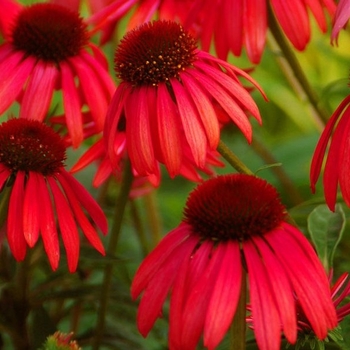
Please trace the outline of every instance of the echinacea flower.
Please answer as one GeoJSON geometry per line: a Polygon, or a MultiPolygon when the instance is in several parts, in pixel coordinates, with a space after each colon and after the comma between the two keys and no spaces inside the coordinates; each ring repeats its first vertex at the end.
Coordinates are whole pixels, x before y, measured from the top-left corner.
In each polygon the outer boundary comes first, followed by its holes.
{"type": "Polygon", "coordinates": [[[170,21],[153,21],[145,24],[127,33],[122,40],[115,53],[115,69],[118,77],[121,81],[113,97],[107,113],[104,131],[109,153],[113,164],[116,158],[114,146],[115,139],[120,131],[120,122],[125,126],[127,149],[132,164],[138,174],[145,175],[156,173],[158,161],[165,165],[172,178],[179,173],[184,156],[185,148],[189,150],[196,166],[204,168],[208,148],[214,150],[218,145],[220,137],[220,127],[216,108],[221,108],[240,129],[249,142],[252,137],[252,127],[246,114],[246,110],[261,123],[261,119],[258,108],[250,95],[238,78],[242,76],[258,88],[257,84],[247,73],[196,48],[195,39],[178,24],[170,21]]]}
{"type": "MultiPolygon", "coordinates": [[[[93,186],[98,187],[113,175],[117,180],[121,180],[121,171],[127,158],[126,143],[126,138],[125,133],[119,133],[115,140],[114,148],[118,159],[117,163],[117,167],[113,166],[108,156],[103,138],[96,141],[78,160],[71,169],[71,173],[77,172],[85,168],[94,162],[98,163],[97,171],[93,179],[93,186]]],[[[206,162],[203,168],[196,167],[192,158],[190,152],[185,152],[185,158],[178,173],[190,181],[198,182],[204,180],[198,171],[201,171],[210,176],[214,175],[213,167],[222,167],[225,165],[219,159],[219,154],[216,150],[208,152],[206,162]]],[[[151,189],[159,186],[161,179],[161,172],[158,166],[157,172],[146,176],[139,176],[134,168],[132,170],[134,178],[132,189],[130,195],[133,198],[148,192],[151,189]]]]}
{"type": "Polygon", "coordinates": [[[5,41],[0,47],[0,114],[7,110],[16,100],[20,103],[20,117],[43,121],[49,111],[56,90],[61,90],[65,120],[74,147],[78,147],[83,139],[83,125],[82,108],[87,105],[97,133],[103,129],[104,120],[108,104],[115,89],[113,81],[108,73],[107,62],[101,51],[93,43],[89,42],[89,35],[87,25],[77,13],[64,6],[50,3],[38,3],[28,6],[21,5],[11,0],[0,0],[0,8],[6,7],[9,11],[0,11],[0,27],[3,31],[5,41]]]}
{"type": "Polygon", "coordinates": [[[350,17],[350,1],[348,0],[340,0],[337,6],[336,12],[335,12],[332,31],[331,38],[332,42],[335,41],[337,43],[340,30],[344,27],[345,27],[350,17]]]}
{"type": "Polygon", "coordinates": [[[101,209],[93,198],[77,180],[64,169],[64,161],[66,157],[66,150],[63,139],[49,127],[41,122],[23,118],[9,120],[0,125],[0,181],[1,221],[0,226],[6,225],[7,238],[10,249],[15,259],[20,261],[25,258],[27,246],[31,248],[35,246],[40,236],[53,271],[57,269],[60,257],[59,234],[62,238],[66,253],[70,272],[75,272],[78,263],[80,242],[78,228],[80,227],[90,244],[103,255],[104,249],[97,232],[98,227],[105,235],[107,231],[107,221],[101,209]]]}
{"type": "Polygon", "coordinates": [[[334,211],[336,202],[338,186],[339,185],[345,203],[350,207],[350,179],[349,175],[350,167],[350,161],[349,157],[350,147],[350,94],[342,101],[327,123],[318,142],[313,155],[310,171],[310,180],[312,192],[315,192],[317,182],[320,175],[324,159],[326,158],[323,177],[323,187],[326,202],[330,210],[334,211]],[[329,149],[326,157],[326,151],[329,144],[329,149]]]}
{"type": "Polygon", "coordinates": [[[171,350],[194,350],[203,332],[204,346],[211,350],[215,349],[226,333],[233,319],[240,294],[241,281],[247,268],[254,332],[260,350],[279,350],[282,330],[289,343],[295,343],[297,336],[296,298],[314,332],[321,340],[327,336],[328,331],[337,326],[337,317],[330,293],[327,276],[311,245],[300,231],[286,221],[286,213],[275,188],[265,181],[254,176],[235,174],[216,177],[200,184],[190,195],[187,201],[183,220],[179,226],[166,235],[156,248],[142,262],[134,278],[131,289],[132,298],[136,298],[143,292],[137,315],[137,324],[142,335],[146,336],[161,313],[162,305],[170,291],[169,342],[171,350]]]}
{"type": "Polygon", "coordinates": [[[241,56],[241,50],[245,47],[249,60],[254,63],[259,63],[265,46],[268,24],[268,6],[270,6],[282,30],[293,46],[298,50],[304,50],[310,39],[311,34],[310,13],[313,15],[322,32],[327,32],[327,19],[325,12],[334,15],[336,6],[333,0],[258,0],[194,0],[191,8],[184,23],[186,29],[194,25],[197,29],[203,50],[209,50],[213,40],[218,58],[225,59],[230,51],[237,56],[241,56]]]}

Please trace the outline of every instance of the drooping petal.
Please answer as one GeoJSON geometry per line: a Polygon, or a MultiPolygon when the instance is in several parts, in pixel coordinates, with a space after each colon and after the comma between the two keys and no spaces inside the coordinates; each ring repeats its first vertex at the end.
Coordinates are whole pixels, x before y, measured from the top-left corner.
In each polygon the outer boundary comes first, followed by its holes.
{"type": "Polygon", "coordinates": [[[335,327],[337,323],[335,309],[331,299],[328,281],[320,277],[320,272],[324,271],[320,262],[317,270],[315,266],[317,260],[317,256],[314,252],[311,257],[307,256],[301,249],[297,240],[291,240],[292,236],[286,234],[282,234],[282,230],[276,230],[276,232],[271,232],[271,236],[267,237],[268,241],[286,270],[300,304],[316,335],[321,339],[325,338],[329,330],[335,327]]]}
{"type": "Polygon", "coordinates": [[[41,208],[42,204],[40,200],[37,200],[37,193],[39,185],[39,181],[38,177],[43,176],[36,172],[30,171],[27,180],[25,188],[24,198],[23,205],[23,233],[27,243],[32,248],[36,243],[39,237],[40,227],[41,208]]]}
{"type": "Polygon", "coordinates": [[[232,97],[240,102],[246,110],[250,112],[257,120],[261,122],[260,112],[256,104],[247,90],[243,87],[241,83],[237,82],[229,77],[229,76],[223,73],[219,72],[212,66],[202,62],[196,62],[196,67],[201,69],[203,72],[211,77],[221,85],[226,88],[226,90],[230,93],[232,97]]]}
{"type": "Polygon", "coordinates": [[[45,250],[52,269],[55,271],[58,267],[60,257],[60,253],[58,236],[54,214],[53,205],[47,184],[44,177],[38,175],[37,180],[38,185],[37,190],[38,195],[41,201],[41,205],[40,226],[41,235],[45,250]]]}
{"type": "Polygon", "coordinates": [[[189,228],[187,224],[182,224],[170,232],[164,237],[153,251],[144,259],[142,263],[139,267],[136,273],[131,286],[131,295],[133,299],[136,299],[138,296],[145,288],[149,282],[157,272],[163,263],[177,246],[182,243],[187,239],[190,233],[189,228]]]}
{"type": "Polygon", "coordinates": [[[337,38],[340,30],[345,26],[350,17],[350,1],[348,0],[340,0],[337,6],[336,12],[334,18],[333,30],[332,31],[331,37],[332,43],[335,39],[337,43],[337,38]]]}
{"type": "Polygon", "coordinates": [[[66,170],[62,168],[59,174],[61,176],[66,180],[66,184],[65,189],[68,189],[68,185],[74,193],[81,204],[89,214],[93,220],[102,232],[106,234],[108,230],[108,226],[106,217],[103,211],[96,201],[88,191],[70,174],[66,170]]]}
{"type": "Polygon", "coordinates": [[[139,306],[137,317],[137,324],[140,332],[144,337],[148,334],[155,321],[160,315],[162,306],[178,272],[180,265],[184,259],[189,259],[194,246],[192,239],[192,243],[188,244],[189,242],[185,241],[180,244],[174,249],[163,263],[158,271],[149,282],[147,285],[139,306]]]}
{"type": "Polygon", "coordinates": [[[78,263],[79,253],[79,247],[80,245],[78,232],[74,218],[72,214],[72,211],[66,199],[61,190],[58,186],[55,179],[50,175],[47,179],[50,186],[54,201],[60,229],[67,257],[69,271],[72,273],[75,271],[78,263]]]}
{"type": "Polygon", "coordinates": [[[183,319],[184,310],[189,295],[193,287],[198,281],[207,266],[212,248],[212,244],[208,242],[204,242],[198,248],[198,237],[194,235],[190,235],[186,243],[187,244],[192,244],[192,249],[193,253],[189,259],[184,259],[179,269],[179,271],[175,279],[172,291],[170,303],[169,337],[170,349],[178,349],[182,348],[181,336],[183,328],[183,323],[179,321],[183,319]]]}
{"type": "Polygon", "coordinates": [[[134,168],[140,175],[145,175],[154,173],[156,166],[156,162],[153,147],[153,143],[151,135],[151,130],[150,119],[155,117],[150,112],[148,105],[150,101],[148,99],[148,91],[152,88],[144,87],[143,89],[135,88],[128,96],[125,102],[125,116],[127,121],[126,124],[126,138],[128,153],[134,168]]]}
{"type": "Polygon", "coordinates": [[[266,1],[256,0],[250,0],[244,2],[244,15],[243,19],[244,23],[243,25],[244,29],[244,40],[248,56],[251,61],[256,64],[260,62],[262,53],[264,48],[266,39],[267,23],[267,14],[266,1]]]}
{"type": "Polygon", "coordinates": [[[206,268],[198,279],[196,284],[194,285],[189,294],[184,309],[183,316],[181,321],[183,326],[182,330],[181,343],[183,350],[194,350],[198,342],[204,327],[205,321],[210,300],[212,299],[214,288],[221,268],[223,257],[223,253],[228,247],[224,245],[218,245],[218,247],[212,249],[210,259],[208,259],[206,268]]]}
{"type": "MultiPolygon", "coordinates": [[[[242,272],[241,259],[239,244],[233,241],[229,241],[226,243],[221,244],[225,247],[220,253],[222,256],[222,260],[221,265],[209,304],[205,320],[204,331],[204,345],[208,347],[209,350],[214,350],[223,338],[231,324],[235,313],[238,301],[240,296],[242,272]]],[[[217,248],[219,249],[221,245],[217,248]]]]}
{"type": "Polygon", "coordinates": [[[178,119],[179,118],[176,106],[173,101],[169,93],[165,83],[161,83],[158,85],[157,108],[157,124],[161,150],[164,157],[164,162],[171,177],[173,177],[179,173],[182,157],[182,151],[180,133],[181,131],[178,119]]]}
{"type": "Polygon", "coordinates": [[[67,125],[68,131],[72,141],[73,147],[76,148],[80,145],[83,139],[83,120],[81,112],[81,105],[79,96],[74,81],[74,76],[71,68],[68,63],[62,62],[60,63],[61,75],[62,92],[63,98],[63,102],[65,114],[65,120],[67,125]]]}
{"type": "Polygon", "coordinates": [[[26,87],[21,103],[20,116],[21,117],[43,121],[46,116],[50,106],[54,89],[57,83],[58,74],[58,70],[53,64],[49,63],[40,62],[40,64],[36,64],[34,68],[27,86],[26,87]]]}
{"type": "Polygon", "coordinates": [[[59,173],[55,176],[62,187],[64,191],[75,217],[85,236],[93,247],[103,255],[106,253],[96,230],[92,225],[81,208],[81,204],[77,198],[74,191],[75,187],[72,188],[70,183],[59,173]]]}
{"type": "Polygon", "coordinates": [[[326,202],[330,209],[334,212],[336,200],[338,184],[339,182],[343,196],[346,203],[350,203],[349,190],[349,179],[347,175],[349,168],[348,156],[349,148],[348,138],[350,125],[350,106],[348,106],[337,125],[333,134],[328,153],[323,178],[324,191],[326,202]]]}
{"type": "Polygon", "coordinates": [[[23,88],[35,65],[35,60],[30,55],[23,60],[23,53],[19,51],[20,52],[13,52],[9,58],[0,63],[0,114],[2,114],[15,100],[19,95],[23,88]]]}
{"type": "Polygon", "coordinates": [[[214,109],[212,103],[200,85],[191,76],[184,72],[181,76],[182,81],[184,85],[188,91],[197,109],[199,115],[202,121],[204,129],[205,129],[210,148],[215,149],[219,142],[220,134],[220,130],[218,120],[214,109]]]}
{"type": "Polygon", "coordinates": [[[243,248],[245,259],[247,263],[249,281],[250,295],[250,299],[252,310],[254,329],[258,346],[262,350],[280,350],[281,334],[281,324],[274,296],[272,292],[268,277],[268,272],[261,257],[257,249],[252,242],[248,241],[244,243],[243,248]]]}
{"type": "MultiPolygon", "coordinates": [[[[315,149],[311,164],[310,173],[310,178],[311,188],[314,193],[315,191],[315,186],[318,180],[321,170],[326,150],[331,136],[333,132],[335,126],[339,118],[346,107],[350,102],[350,95],[343,100],[327,123],[323,132],[322,133],[320,138],[315,149]]],[[[334,161],[334,158],[330,161],[334,161]]]]}
{"type": "MultiPolygon", "coordinates": [[[[350,187],[349,174],[350,164],[349,160],[350,144],[349,140],[350,124],[350,106],[344,112],[333,136],[332,144],[339,140],[338,144],[339,148],[337,149],[338,153],[339,161],[339,181],[340,187],[344,200],[349,207],[350,205],[350,187]],[[341,135],[336,135],[338,129],[343,131],[339,134],[341,135]]],[[[331,149],[330,149],[327,160],[328,162],[328,158],[334,156],[334,154],[331,154],[331,149]]],[[[327,170],[330,171],[331,170],[327,166],[327,170]]],[[[335,143],[334,148],[338,147],[335,143]]],[[[324,172],[326,173],[326,168],[324,172]]]]}
{"type": "Polygon", "coordinates": [[[118,166],[118,160],[115,151],[115,145],[116,135],[118,132],[118,125],[121,119],[122,115],[124,111],[124,106],[127,95],[130,93],[131,87],[126,83],[121,83],[118,87],[115,93],[112,98],[107,111],[104,129],[104,137],[106,141],[107,154],[111,160],[113,167],[118,166]]]}
{"type": "Polygon", "coordinates": [[[97,76],[94,71],[89,65],[88,63],[83,60],[81,56],[75,56],[70,59],[70,62],[76,71],[85,100],[90,110],[93,119],[95,123],[96,133],[102,131],[103,127],[108,104],[109,101],[107,99],[104,91],[97,76]]]}
{"type": "Polygon", "coordinates": [[[305,4],[300,1],[295,1],[291,2],[282,0],[271,0],[272,5],[277,18],[284,32],[288,38],[292,43],[296,49],[303,50],[310,39],[310,25],[308,16],[305,4]]]}
{"type": "Polygon", "coordinates": [[[267,245],[265,240],[258,236],[253,238],[253,240],[257,247],[268,272],[268,276],[270,285],[272,289],[277,307],[279,311],[279,315],[285,335],[288,340],[291,344],[295,343],[297,336],[297,326],[295,302],[292,288],[286,272],[281,264],[278,260],[271,248],[267,245]]]}
{"type": "Polygon", "coordinates": [[[26,241],[23,234],[23,221],[18,219],[22,217],[23,210],[24,192],[25,173],[22,171],[18,171],[16,177],[11,193],[10,197],[8,213],[7,228],[7,236],[10,249],[12,253],[16,260],[21,261],[23,260],[26,254],[26,241]]]}
{"type": "Polygon", "coordinates": [[[203,130],[203,126],[201,125],[197,111],[190,98],[187,91],[180,82],[176,79],[171,79],[171,84],[176,98],[177,104],[179,111],[179,116],[181,119],[182,125],[184,130],[184,134],[188,143],[196,165],[199,167],[203,167],[205,165],[206,155],[207,141],[206,136],[203,130]]]}
{"type": "Polygon", "coordinates": [[[252,128],[247,116],[243,111],[239,105],[234,101],[228,92],[215,81],[214,81],[203,73],[197,70],[192,69],[188,70],[188,74],[192,75],[196,80],[201,81],[207,92],[207,93],[213,97],[225,111],[229,115],[232,120],[241,130],[244,136],[247,138],[248,142],[251,142],[252,136],[252,128]]]}

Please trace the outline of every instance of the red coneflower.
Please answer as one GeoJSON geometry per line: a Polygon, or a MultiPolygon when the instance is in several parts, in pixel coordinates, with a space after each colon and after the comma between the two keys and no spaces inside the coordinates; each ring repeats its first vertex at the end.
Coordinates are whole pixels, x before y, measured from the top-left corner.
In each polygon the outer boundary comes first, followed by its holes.
{"type": "Polygon", "coordinates": [[[164,164],[172,177],[179,173],[186,149],[190,152],[190,157],[194,159],[195,165],[202,169],[205,164],[207,149],[216,150],[220,137],[220,127],[216,108],[221,108],[241,130],[249,142],[252,136],[252,128],[245,111],[249,112],[261,123],[260,115],[257,107],[250,95],[237,78],[241,76],[257,86],[256,82],[245,72],[198,49],[194,40],[178,23],[167,21],[154,21],[143,25],[127,33],[116,50],[115,59],[116,74],[122,80],[113,97],[107,113],[105,128],[105,135],[108,146],[108,153],[114,163],[115,155],[114,144],[122,122],[125,128],[128,154],[137,173],[141,175],[154,174],[157,170],[157,161],[164,164]]]}
{"type": "Polygon", "coordinates": [[[325,338],[329,330],[337,326],[337,317],[330,293],[327,276],[311,245],[299,230],[285,221],[286,212],[275,189],[265,181],[254,176],[237,174],[217,177],[202,183],[189,195],[182,223],[167,235],[142,263],[137,271],[131,287],[131,293],[134,300],[144,291],[140,304],[137,317],[138,326],[142,335],[146,336],[161,313],[161,309],[167,295],[171,290],[169,343],[171,349],[194,350],[203,332],[204,346],[214,350],[224,336],[232,322],[240,294],[241,277],[247,267],[254,330],[259,350],[279,350],[282,330],[290,343],[295,343],[297,336],[296,298],[314,332],[321,339],[325,338]]]}
{"type": "Polygon", "coordinates": [[[78,227],[80,227],[88,240],[100,253],[104,254],[104,248],[100,240],[96,229],[91,222],[90,218],[103,233],[107,233],[107,221],[101,209],[92,197],[77,180],[72,177],[64,168],[64,161],[66,157],[64,141],[49,127],[38,121],[21,118],[8,120],[0,125],[0,174],[1,226],[6,225],[7,237],[10,249],[16,260],[20,261],[25,258],[27,246],[32,247],[37,243],[40,235],[51,266],[53,270],[57,269],[60,257],[58,227],[67,255],[68,265],[70,272],[74,272],[77,266],[79,255],[79,238],[78,227]]]}
{"type": "MultiPolygon", "coordinates": [[[[126,138],[125,133],[119,133],[115,139],[115,143],[114,147],[117,158],[117,167],[113,166],[107,154],[104,140],[102,138],[95,142],[82,156],[72,168],[70,172],[74,173],[80,171],[94,162],[98,162],[98,167],[93,180],[93,186],[98,187],[107,180],[110,176],[115,175],[116,179],[120,179],[121,170],[126,157],[127,157],[126,146],[126,138]]],[[[198,171],[201,171],[210,176],[214,175],[213,167],[222,167],[225,165],[219,159],[219,153],[214,150],[209,152],[208,152],[205,165],[203,168],[196,167],[192,158],[186,157],[191,152],[185,152],[185,157],[180,169],[179,174],[191,181],[202,181],[202,178],[198,171]]],[[[134,181],[131,196],[134,197],[144,193],[145,193],[144,189],[154,188],[159,186],[161,179],[161,172],[159,168],[156,173],[146,176],[139,176],[133,168],[134,181]]]]}
{"type": "Polygon", "coordinates": [[[85,103],[88,107],[97,132],[102,131],[107,107],[115,88],[112,78],[108,75],[107,64],[102,52],[93,44],[89,40],[87,26],[77,13],[63,6],[49,3],[39,3],[29,6],[24,6],[9,0],[0,0],[0,7],[9,9],[0,13],[0,27],[3,31],[5,41],[0,47],[0,115],[18,99],[20,103],[20,117],[43,121],[49,110],[55,90],[61,90],[66,124],[74,147],[78,147],[83,139],[83,125],[82,108],[85,103]]]}
{"type": "Polygon", "coordinates": [[[304,50],[310,39],[311,31],[309,11],[314,16],[318,25],[324,33],[327,29],[327,19],[324,12],[334,15],[336,6],[333,0],[220,0],[194,0],[184,24],[186,29],[192,25],[196,26],[203,50],[209,50],[213,39],[218,58],[225,59],[230,51],[237,56],[241,56],[241,51],[245,46],[249,60],[254,63],[259,63],[265,46],[268,21],[267,15],[269,3],[284,33],[294,47],[298,50],[304,50]]]}
{"type": "Polygon", "coordinates": [[[350,147],[350,94],[342,101],[327,123],[317,144],[312,160],[310,171],[310,180],[312,191],[315,192],[315,187],[321,172],[324,159],[326,156],[323,178],[323,184],[325,199],[330,210],[335,211],[338,184],[345,202],[350,207],[350,179],[349,175],[350,167],[350,161],[349,157],[350,147]],[[327,147],[330,142],[328,154],[329,155],[325,156],[327,147]]]}

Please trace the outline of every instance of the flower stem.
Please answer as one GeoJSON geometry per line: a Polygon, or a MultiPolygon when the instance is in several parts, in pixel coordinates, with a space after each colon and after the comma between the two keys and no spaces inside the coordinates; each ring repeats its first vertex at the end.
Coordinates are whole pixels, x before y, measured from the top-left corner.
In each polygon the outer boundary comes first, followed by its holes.
{"type": "Polygon", "coordinates": [[[229,350],[246,350],[246,297],[247,289],[246,276],[246,272],[243,268],[241,282],[240,295],[235,315],[230,330],[230,345],[229,350]]]}
{"type": "MultiPolygon", "coordinates": [[[[133,179],[130,162],[126,162],[120,190],[118,198],[117,197],[113,221],[113,225],[110,234],[110,239],[108,245],[107,252],[110,256],[114,256],[118,245],[123,218],[133,179]]],[[[112,282],[113,262],[107,262],[104,271],[104,277],[101,288],[101,293],[99,306],[95,336],[93,347],[94,350],[99,350],[103,336],[108,303],[110,292],[110,287],[112,282]]]]}
{"type": "Polygon", "coordinates": [[[158,244],[162,237],[161,220],[160,221],[159,210],[157,210],[156,192],[154,191],[150,191],[152,192],[146,194],[144,197],[146,210],[150,225],[152,238],[152,248],[153,248],[158,244]]]}
{"type": "Polygon", "coordinates": [[[236,156],[222,140],[220,140],[217,150],[228,163],[235,169],[240,173],[251,175],[253,175],[253,172],[236,156]]]}
{"type": "Polygon", "coordinates": [[[319,99],[317,95],[311,86],[294,52],[287,41],[284,34],[281,29],[276,19],[270,4],[268,1],[268,14],[269,28],[276,42],[281,50],[293,73],[300,86],[306,95],[310,103],[313,107],[318,116],[324,124],[329,118],[328,114],[319,106],[319,99]]]}

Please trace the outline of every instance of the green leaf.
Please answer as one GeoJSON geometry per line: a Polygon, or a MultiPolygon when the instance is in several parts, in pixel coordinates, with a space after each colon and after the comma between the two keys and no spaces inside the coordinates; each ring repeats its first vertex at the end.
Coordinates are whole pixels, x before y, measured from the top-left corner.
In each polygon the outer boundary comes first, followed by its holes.
{"type": "Polygon", "coordinates": [[[316,207],[310,214],[308,218],[308,229],[320,259],[327,272],[332,267],[335,250],[341,239],[345,228],[345,215],[341,205],[336,205],[335,212],[331,212],[325,204],[323,204],[316,207]]]}

